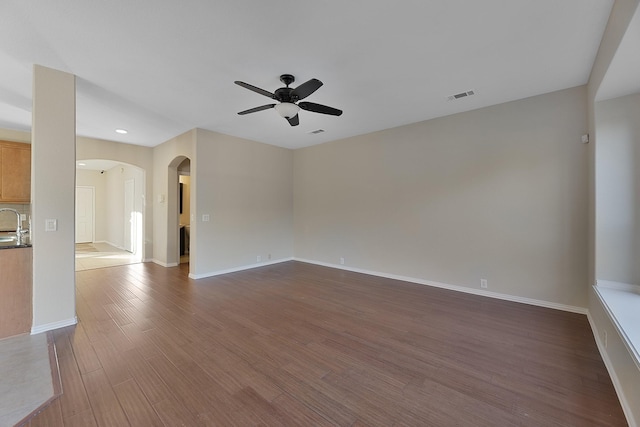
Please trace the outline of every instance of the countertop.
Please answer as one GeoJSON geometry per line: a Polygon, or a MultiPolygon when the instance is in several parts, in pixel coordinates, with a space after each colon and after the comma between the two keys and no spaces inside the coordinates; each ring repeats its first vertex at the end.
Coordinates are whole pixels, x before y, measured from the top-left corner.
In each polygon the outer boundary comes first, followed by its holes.
{"type": "MultiPolygon", "coordinates": [[[[0,250],[5,249],[27,248],[32,247],[30,236],[26,235],[25,237],[24,235],[20,244],[18,244],[17,240],[4,241],[0,241],[0,246],[0,250]]],[[[0,232],[0,240],[2,240],[2,238],[11,237],[15,240],[15,232],[0,232]]]]}
{"type": "Polygon", "coordinates": [[[0,242],[0,250],[7,249],[28,248],[32,247],[31,243],[23,243],[19,245],[14,242],[0,242]]]}

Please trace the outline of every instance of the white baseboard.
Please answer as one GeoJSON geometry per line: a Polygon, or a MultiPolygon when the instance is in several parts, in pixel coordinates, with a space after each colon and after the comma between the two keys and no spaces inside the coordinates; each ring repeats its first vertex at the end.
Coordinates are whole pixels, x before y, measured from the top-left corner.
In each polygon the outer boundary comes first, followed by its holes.
{"type": "Polygon", "coordinates": [[[628,423],[630,427],[633,427],[638,425],[634,419],[633,415],[632,408],[625,396],[622,386],[604,345],[601,339],[601,335],[597,328],[595,323],[592,318],[590,313],[587,310],[587,317],[595,339],[596,344],[602,359],[608,372],[619,400],[628,423]]]}
{"type": "Polygon", "coordinates": [[[93,243],[102,243],[107,244],[114,247],[118,248],[118,245],[117,245],[110,241],[106,240],[99,240],[101,241],[96,241],[93,243]]]}
{"type": "Polygon", "coordinates": [[[189,278],[194,279],[198,279],[216,276],[251,269],[280,263],[294,260],[294,258],[285,258],[281,259],[273,260],[267,262],[263,262],[259,263],[236,267],[228,269],[211,272],[200,274],[189,274],[189,278]]]}
{"type": "Polygon", "coordinates": [[[103,241],[104,243],[109,244],[109,245],[117,248],[118,249],[123,250],[127,250],[122,246],[118,245],[110,241],[103,241]]]}
{"type": "Polygon", "coordinates": [[[170,263],[166,263],[156,259],[151,259],[151,263],[152,262],[159,265],[163,267],[175,267],[179,265],[180,264],[176,262],[170,263]]]}
{"type": "Polygon", "coordinates": [[[587,308],[567,305],[546,301],[493,292],[480,289],[475,289],[466,287],[410,277],[350,267],[334,264],[299,258],[292,258],[297,261],[349,271],[381,277],[440,288],[477,295],[515,302],[555,309],[582,314],[587,314],[587,308]]]}
{"type": "Polygon", "coordinates": [[[68,319],[37,326],[33,326],[31,330],[31,335],[33,335],[57,329],[64,327],[73,325],[77,324],[77,315],[72,318],[68,319]]]}

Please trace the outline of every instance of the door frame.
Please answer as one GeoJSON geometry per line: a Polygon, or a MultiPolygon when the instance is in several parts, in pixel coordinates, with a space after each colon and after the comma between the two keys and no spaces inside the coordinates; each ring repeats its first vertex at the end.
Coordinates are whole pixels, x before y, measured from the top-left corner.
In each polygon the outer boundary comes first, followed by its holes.
{"type": "MultiPolygon", "coordinates": [[[[76,202],[75,200],[76,206],[76,211],[78,206],[78,194],[77,196],[78,189],[86,189],[91,190],[91,205],[92,210],[91,221],[91,243],[95,242],[95,213],[96,215],[95,208],[95,196],[96,192],[94,186],[89,186],[77,185],[76,188],[76,202]]],[[[76,212],[75,218],[75,222],[74,227],[75,225],[74,239],[75,243],[79,243],[77,241],[78,217],[76,212]]]]}
{"type": "Polygon", "coordinates": [[[125,250],[133,254],[137,253],[138,221],[136,217],[132,217],[131,214],[136,212],[135,205],[135,178],[123,180],[123,201],[124,219],[123,230],[124,234],[123,239],[123,245],[125,250]],[[128,196],[127,189],[128,185],[131,185],[130,200],[127,200],[128,196]],[[128,212],[127,209],[128,203],[130,209],[128,212]]]}

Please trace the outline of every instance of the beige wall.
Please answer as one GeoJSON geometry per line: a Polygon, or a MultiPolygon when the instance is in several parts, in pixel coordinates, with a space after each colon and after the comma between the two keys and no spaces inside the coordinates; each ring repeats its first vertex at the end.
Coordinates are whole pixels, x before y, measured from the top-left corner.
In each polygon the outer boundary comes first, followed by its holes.
{"type": "Polygon", "coordinates": [[[640,194],[639,190],[640,174],[640,93],[596,103],[596,137],[598,142],[596,148],[596,243],[596,278],[631,284],[640,284],[640,194]]]}
{"type": "Polygon", "coordinates": [[[12,141],[17,142],[31,143],[31,133],[29,132],[0,128],[0,140],[12,141]]]}
{"type": "Polygon", "coordinates": [[[94,170],[77,170],[77,184],[95,187],[95,241],[102,242],[107,242],[117,247],[123,248],[123,243],[125,220],[123,213],[124,205],[123,194],[124,180],[133,178],[139,184],[136,185],[137,193],[135,198],[138,203],[137,210],[142,212],[142,193],[140,189],[144,182],[141,172],[138,168],[123,164],[102,172],[94,170]]]}
{"type": "Polygon", "coordinates": [[[128,164],[138,167],[150,173],[153,169],[153,149],[149,147],[134,145],[99,139],[77,136],[76,140],[77,150],[77,160],[98,159],[105,159],[128,164]]]}
{"type": "MultiPolygon", "coordinates": [[[[191,170],[193,175],[194,165],[193,160],[195,149],[196,130],[191,130],[153,148],[153,162],[154,166],[153,181],[153,197],[147,201],[147,210],[152,206],[154,219],[153,228],[154,239],[153,244],[154,262],[167,266],[177,265],[179,261],[179,227],[178,198],[179,186],[177,166],[186,158],[192,159],[191,170]]],[[[190,260],[190,269],[193,273],[195,266],[195,260],[190,260]]],[[[193,212],[193,199],[191,208],[193,212]]]]}
{"type": "Polygon", "coordinates": [[[489,291],[577,307],[586,307],[587,149],[579,140],[587,128],[585,86],[562,91],[348,139],[297,150],[294,155],[295,257],[337,265],[344,258],[344,266],[478,289],[481,277],[488,279],[489,291]]]}
{"type": "Polygon", "coordinates": [[[198,277],[259,264],[257,256],[261,257],[261,263],[289,259],[293,256],[292,241],[293,223],[292,176],[293,154],[291,150],[197,129],[197,151],[191,163],[191,169],[192,201],[191,208],[196,220],[191,223],[191,245],[190,262],[196,261],[197,268],[190,271],[198,277]],[[210,215],[210,222],[202,222],[202,214],[210,215]]]}
{"type": "MultiPolygon", "coordinates": [[[[153,211],[151,202],[153,191],[153,179],[154,168],[152,148],[78,136],[76,140],[76,160],[104,159],[122,163],[119,167],[124,167],[126,176],[136,178],[136,205],[143,214],[144,232],[143,254],[139,254],[148,260],[153,259],[153,238],[154,234],[153,223],[153,211]]],[[[118,228],[107,221],[104,225],[107,229],[103,238],[97,239],[109,241],[113,239],[122,241],[114,235],[122,235],[122,223],[118,228]]],[[[122,199],[122,189],[119,185],[114,193],[105,192],[106,197],[114,197],[120,207],[122,199]]],[[[113,201],[103,205],[103,209],[115,209],[113,201]]],[[[120,211],[112,218],[121,218],[120,211]]],[[[97,209],[100,201],[96,199],[97,209]]]]}
{"type": "Polygon", "coordinates": [[[202,277],[292,257],[292,167],[293,153],[289,150],[199,129],[194,129],[154,148],[154,247],[155,261],[162,265],[177,265],[179,251],[178,176],[177,167],[186,158],[190,159],[190,184],[191,194],[189,210],[192,216],[191,227],[190,273],[192,277],[202,277]],[[210,221],[203,221],[203,215],[209,215],[210,221]]]}
{"type": "MultiPolygon", "coordinates": [[[[107,200],[105,212],[108,218],[106,241],[114,246],[127,249],[127,247],[124,241],[125,233],[125,227],[133,227],[130,221],[134,220],[139,224],[145,212],[145,194],[144,190],[145,182],[145,178],[143,170],[137,167],[126,164],[120,164],[108,170],[103,174],[106,184],[106,198],[107,200]],[[125,218],[124,207],[124,192],[125,182],[133,179],[134,187],[133,202],[134,218],[125,218]]],[[[137,244],[133,248],[136,255],[141,257],[142,255],[137,244]]],[[[131,234],[136,234],[132,230],[131,234]]]]}

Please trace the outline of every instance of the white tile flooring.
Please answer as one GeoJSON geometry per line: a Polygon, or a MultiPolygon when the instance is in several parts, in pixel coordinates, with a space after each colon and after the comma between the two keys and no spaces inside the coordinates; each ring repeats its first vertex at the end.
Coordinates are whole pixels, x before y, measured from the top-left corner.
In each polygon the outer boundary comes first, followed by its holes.
{"type": "Polygon", "coordinates": [[[50,399],[54,397],[54,390],[50,365],[48,345],[46,334],[30,335],[26,334],[0,340],[0,427],[13,426],[44,404],[50,399]]]}
{"type": "Polygon", "coordinates": [[[88,243],[76,244],[75,265],[75,270],[79,271],[100,268],[131,264],[140,262],[139,258],[133,254],[103,242],[97,242],[93,243],[88,243]]]}

